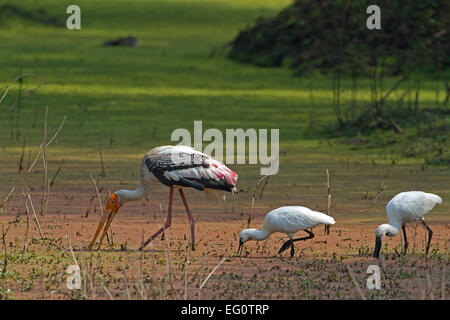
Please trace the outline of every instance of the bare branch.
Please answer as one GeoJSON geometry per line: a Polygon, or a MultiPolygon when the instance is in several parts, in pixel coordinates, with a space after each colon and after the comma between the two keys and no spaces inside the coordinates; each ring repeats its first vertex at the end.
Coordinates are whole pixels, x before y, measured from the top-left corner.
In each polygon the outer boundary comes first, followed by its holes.
{"type": "MultiPolygon", "coordinates": [[[[6,89],[4,93],[0,99],[0,103],[2,102],[5,97],[12,86],[13,83],[21,79],[22,78],[32,76],[37,76],[34,74],[22,74],[17,77],[7,85],[6,84],[6,89]]],[[[33,90],[37,89],[39,87],[35,87],[33,90]]],[[[27,91],[28,94],[31,90],[31,89],[27,91]]]]}
{"type": "Polygon", "coordinates": [[[2,208],[7,202],[13,193],[14,191],[14,187],[13,187],[10,192],[6,197],[0,204],[0,208],[2,208]]]}
{"type": "Polygon", "coordinates": [[[270,177],[271,176],[265,175],[258,180],[253,191],[252,196],[252,205],[250,213],[248,218],[247,227],[248,229],[250,226],[250,224],[253,217],[253,212],[255,200],[255,196],[258,188],[260,184],[270,177]]]}
{"type": "Polygon", "coordinates": [[[199,289],[200,290],[201,290],[209,279],[213,274],[220,266],[222,264],[225,262],[226,258],[224,257],[212,270],[205,279],[201,285],[199,289]]]}
{"type": "Polygon", "coordinates": [[[55,180],[59,173],[61,169],[63,164],[64,164],[64,160],[63,158],[59,166],[58,167],[57,171],[55,173],[50,182],[50,186],[53,186],[55,182],[55,180]]]}
{"type": "Polygon", "coordinates": [[[67,115],[65,115],[59,127],[53,136],[48,142],[46,145],[47,148],[54,140],[62,129],[65,121],[67,119],[67,115]]]}
{"type": "Polygon", "coordinates": [[[79,268],[78,262],[74,254],[73,249],[71,245],[71,243],[68,236],[66,234],[66,237],[69,247],[72,257],[77,267],[79,268]]]}
{"type": "Polygon", "coordinates": [[[347,264],[346,267],[351,279],[353,282],[355,286],[357,291],[361,297],[363,299],[361,300],[366,300],[366,298],[355,278],[353,273],[351,269],[347,264]]]}
{"type": "MultiPolygon", "coordinates": [[[[54,140],[60,132],[62,128],[67,117],[65,115],[59,127],[52,138],[47,142],[45,146],[48,147],[54,140]]],[[[39,157],[41,152],[42,152],[44,144],[43,146],[42,142],[41,144],[34,160],[30,167],[29,166],[28,172],[30,172],[33,168],[37,161],[39,157]]]]}
{"type": "MultiPolygon", "coordinates": [[[[330,184],[329,170],[327,169],[326,168],[327,182],[327,215],[331,216],[331,206],[332,200],[330,184]]],[[[330,231],[330,225],[325,225],[325,234],[329,235],[330,231]]]]}
{"type": "MultiPolygon", "coordinates": [[[[38,218],[35,211],[33,203],[31,197],[32,196],[28,193],[27,197],[28,197],[32,210],[34,217],[36,223],[40,234],[42,240],[44,238],[43,235],[39,222],[38,218]]],[[[27,206],[28,206],[27,202],[26,205],[27,206]]]]}
{"type": "Polygon", "coordinates": [[[99,193],[96,181],[95,180],[92,175],[91,173],[91,178],[93,182],[95,187],[96,193],[98,200],[101,213],[101,216],[103,216],[103,209],[102,204],[99,193]]]}

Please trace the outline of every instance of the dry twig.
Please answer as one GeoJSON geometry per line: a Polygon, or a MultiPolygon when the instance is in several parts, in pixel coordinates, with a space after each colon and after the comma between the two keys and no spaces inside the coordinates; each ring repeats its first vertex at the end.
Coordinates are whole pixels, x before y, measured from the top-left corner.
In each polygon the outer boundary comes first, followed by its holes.
{"type": "MultiPolygon", "coordinates": [[[[34,207],[31,197],[30,193],[29,192],[27,196],[31,206],[35,221],[39,231],[42,240],[43,239],[44,239],[41,227],[36,213],[34,207]]],[[[27,204],[26,205],[27,207],[27,204]]]]}
{"type": "Polygon", "coordinates": [[[13,186],[10,192],[2,202],[0,202],[0,208],[1,208],[6,204],[13,193],[14,192],[14,188],[13,186]]]}
{"type": "Polygon", "coordinates": [[[253,212],[255,200],[255,196],[258,188],[260,184],[270,177],[271,176],[265,175],[258,180],[253,191],[252,196],[252,205],[250,213],[248,219],[247,228],[251,227],[250,226],[251,221],[253,217],[253,212]]]}
{"type": "Polygon", "coordinates": [[[361,297],[363,299],[361,300],[366,300],[366,298],[359,285],[350,267],[351,266],[346,265],[347,270],[351,279],[353,282],[355,286],[357,291],[361,297]]]}
{"type": "Polygon", "coordinates": [[[8,232],[11,225],[8,225],[5,232],[4,227],[2,224],[2,242],[4,249],[4,258],[2,274],[2,278],[5,278],[7,269],[7,254],[6,237],[8,232]]]}
{"type": "Polygon", "coordinates": [[[224,257],[212,270],[205,279],[202,283],[199,289],[200,290],[201,290],[209,279],[213,274],[220,266],[222,264],[225,262],[226,258],[224,257]]]}
{"type": "MultiPolygon", "coordinates": [[[[331,193],[330,184],[329,173],[328,169],[326,169],[327,181],[327,215],[331,216],[331,204],[332,200],[331,193]]],[[[329,235],[330,231],[330,225],[325,225],[325,229],[324,230],[325,234],[329,235]]]]}

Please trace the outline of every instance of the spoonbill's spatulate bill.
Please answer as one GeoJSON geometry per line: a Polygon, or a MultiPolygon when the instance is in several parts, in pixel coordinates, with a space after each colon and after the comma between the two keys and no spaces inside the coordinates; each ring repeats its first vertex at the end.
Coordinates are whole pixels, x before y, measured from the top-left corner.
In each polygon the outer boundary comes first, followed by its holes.
{"type": "Polygon", "coordinates": [[[378,259],[382,244],[382,240],[384,236],[394,237],[399,231],[401,227],[403,231],[404,241],[403,255],[406,253],[408,245],[406,234],[405,222],[420,221],[424,225],[428,232],[428,239],[426,247],[426,256],[428,253],[433,232],[424,219],[424,215],[433,209],[436,204],[442,204],[442,198],[436,194],[421,192],[423,191],[410,191],[400,193],[393,197],[388,203],[386,207],[386,211],[389,223],[380,225],[376,230],[376,240],[375,244],[374,257],[378,259]]]}
{"type": "Polygon", "coordinates": [[[92,241],[89,246],[91,251],[99,234],[106,221],[106,225],[100,239],[99,248],[115,216],[122,205],[127,202],[141,199],[148,194],[151,186],[156,183],[161,183],[169,188],[169,201],[167,219],[164,225],[142,244],[139,250],[141,250],[156,237],[171,225],[173,192],[174,188],[177,188],[183,201],[190,223],[192,248],[194,249],[195,241],[194,220],[184,195],[183,188],[192,188],[199,191],[203,191],[207,189],[212,189],[229,192],[237,192],[236,186],[237,174],[222,163],[213,159],[208,155],[197,151],[191,147],[183,146],[162,146],[150,150],[142,159],[140,167],[140,185],[134,190],[119,190],[114,192],[110,197],[106,205],[106,209],[101,219],[92,241]]]}
{"type": "Polygon", "coordinates": [[[273,210],[268,213],[265,218],[261,229],[246,229],[240,232],[239,237],[239,246],[237,255],[240,255],[242,251],[244,243],[249,240],[263,240],[267,238],[273,233],[278,232],[287,234],[290,239],[283,244],[278,253],[285,251],[289,247],[291,247],[291,257],[293,257],[295,252],[294,247],[294,242],[310,239],[314,238],[314,234],[306,229],[311,228],[319,224],[333,225],[335,222],[334,218],[320,212],[312,210],[306,207],[298,206],[285,206],[273,210]],[[295,239],[293,237],[294,233],[303,229],[308,235],[308,236],[295,239]]]}

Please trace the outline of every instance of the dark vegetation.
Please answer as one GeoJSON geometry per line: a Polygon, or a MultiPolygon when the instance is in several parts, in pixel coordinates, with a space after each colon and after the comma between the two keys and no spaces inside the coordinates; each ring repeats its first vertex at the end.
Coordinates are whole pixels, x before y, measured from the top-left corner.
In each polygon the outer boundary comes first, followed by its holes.
{"type": "Polygon", "coordinates": [[[450,64],[450,58],[447,54],[450,46],[448,25],[450,17],[448,2],[443,0],[427,1],[402,0],[398,1],[379,1],[378,5],[382,8],[382,31],[369,31],[366,26],[366,8],[370,3],[366,1],[324,0],[296,0],[293,5],[285,9],[273,18],[260,18],[253,27],[241,31],[232,44],[229,57],[235,60],[262,66],[280,66],[284,64],[295,69],[296,73],[302,73],[317,70],[328,74],[339,68],[342,74],[368,76],[375,66],[384,67],[383,74],[403,74],[418,62],[428,62],[435,71],[450,64]]]}
{"type": "Polygon", "coordinates": [[[127,36],[129,37],[123,37],[112,40],[109,40],[104,42],[104,46],[125,46],[134,47],[138,46],[138,39],[132,36],[127,36]]]}
{"type": "Polygon", "coordinates": [[[33,10],[28,10],[17,6],[13,4],[9,4],[0,5],[0,27],[15,19],[23,22],[43,24],[46,25],[61,26],[65,24],[62,19],[57,17],[51,16],[45,9],[41,8],[37,8],[33,10]]]}
{"type": "Polygon", "coordinates": [[[446,108],[427,108],[421,109],[416,117],[413,107],[401,106],[393,107],[385,110],[384,116],[376,118],[374,123],[367,124],[366,128],[370,128],[369,125],[375,129],[364,131],[355,131],[355,126],[346,130],[336,130],[335,127],[330,130],[330,135],[339,136],[341,142],[353,145],[356,148],[361,147],[384,148],[408,157],[422,157],[427,164],[440,165],[450,165],[450,159],[449,139],[450,135],[450,109],[446,108]]]}
{"type": "Polygon", "coordinates": [[[428,164],[450,164],[449,137],[450,120],[448,106],[450,90],[449,84],[450,50],[450,10],[448,1],[422,1],[406,0],[377,2],[381,9],[381,30],[368,30],[366,26],[366,8],[371,4],[366,1],[326,0],[298,0],[272,18],[260,18],[255,25],[241,31],[232,43],[227,57],[236,61],[267,67],[285,66],[293,69],[296,75],[319,73],[332,79],[334,109],[337,121],[331,130],[325,129],[331,136],[355,137],[359,139],[342,139],[346,141],[358,141],[358,145],[377,147],[393,144],[403,156],[422,156],[428,164]],[[422,103],[420,99],[421,79],[430,79],[436,83],[436,103],[422,103]],[[362,81],[369,81],[371,96],[363,101],[357,101],[358,84],[362,81]],[[350,93],[351,99],[343,98],[343,92],[350,93]]]}

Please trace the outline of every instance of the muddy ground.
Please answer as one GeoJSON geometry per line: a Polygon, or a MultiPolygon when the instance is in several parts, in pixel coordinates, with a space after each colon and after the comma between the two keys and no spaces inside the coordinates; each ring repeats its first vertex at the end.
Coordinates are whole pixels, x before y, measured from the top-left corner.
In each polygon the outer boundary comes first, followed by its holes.
{"type": "MultiPolygon", "coordinates": [[[[401,239],[399,235],[384,242],[384,253],[380,262],[373,258],[374,230],[383,218],[382,214],[373,215],[361,214],[355,203],[341,203],[340,208],[345,214],[335,214],[336,222],[329,235],[325,235],[323,226],[314,227],[315,239],[296,243],[296,255],[292,259],[287,251],[278,256],[278,250],[285,238],[282,234],[274,234],[266,241],[246,243],[243,256],[236,258],[239,231],[246,227],[250,210],[245,195],[229,200],[207,200],[203,194],[193,191],[186,192],[196,221],[197,246],[195,251],[189,250],[189,226],[182,202],[175,196],[173,221],[163,241],[160,236],[141,253],[136,250],[142,241],[159,228],[165,219],[167,190],[162,187],[155,190],[150,199],[124,205],[113,224],[113,233],[110,245],[105,241],[101,251],[88,252],[87,247],[98,224],[100,211],[90,185],[89,192],[83,191],[89,188],[67,188],[52,193],[47,214],[41,215],[39,211],[39,193],[34,194],[38,221],[43,233],[41,237],[32,213],[27,216],[20,196],[12,197],[0,218],[5,234],[6,249],[2,244],[0,268],[6,271],[0,281],[0,293],[3,298],[26,299],[210,299],[444,299],[448,297],[449,265],[448,261],[449,233],[448,221],[439,216],[428,220],[434,234],[428,259],[424,258],[425,230],[420,224],[408,226],[409,254],[401,257],[401,239]],[[80,290],[69,290],[66,286],[68,265],[80,264],[82,283],[80,290]],[[366,288],[368,265],[381,265],[381,290],[370,290],[366,288]],[[213,268],[219,265],[213,274],[205,281],[213,268]],[[73,248],[73,256],[70,249],[69,242],[73,248]]],[[[271,207],[262,199],[256,201],[251,227],[258,227],[271,207]]]]}

